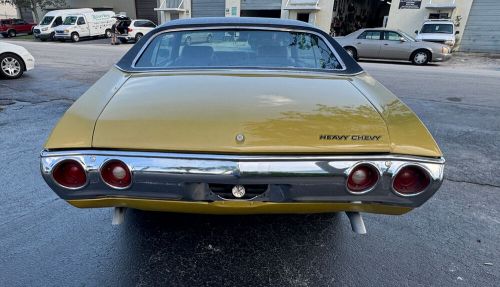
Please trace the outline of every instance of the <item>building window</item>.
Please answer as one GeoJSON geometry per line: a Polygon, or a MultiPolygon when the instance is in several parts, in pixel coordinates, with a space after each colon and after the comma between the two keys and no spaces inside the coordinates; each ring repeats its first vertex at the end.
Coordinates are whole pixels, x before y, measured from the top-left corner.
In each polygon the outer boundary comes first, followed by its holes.
{"type": "Polygon", "coordinates": [[[429,15],[429,19],[449,19],[449,14],[447,13],[430,13],[429,15]]]}
{"type": "Polygon", "coordinates": [[[298,13],[297,16],[297,20],[305,22],[309,22],[309,13],[298,13]]]}

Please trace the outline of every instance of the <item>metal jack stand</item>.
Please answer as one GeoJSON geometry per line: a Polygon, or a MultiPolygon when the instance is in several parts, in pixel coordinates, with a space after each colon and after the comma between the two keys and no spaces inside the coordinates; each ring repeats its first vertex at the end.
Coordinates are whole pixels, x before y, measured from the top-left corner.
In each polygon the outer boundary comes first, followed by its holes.
{"type": "Polygon", "coordinates": [[[114,210],[112,220],[112,225],[119,225],[123,223],[125,218],[125,213],[127,208],[123,207],[115,207],[114,210]]]}
{"type": "Polygon", "coordinates": [[[367,233],[361,214],[358,212],[346,212],[346,214],[348,217],[350,221],[351,226],[353,231],[354,232],[358,234],[365,234],[367,233]]]}

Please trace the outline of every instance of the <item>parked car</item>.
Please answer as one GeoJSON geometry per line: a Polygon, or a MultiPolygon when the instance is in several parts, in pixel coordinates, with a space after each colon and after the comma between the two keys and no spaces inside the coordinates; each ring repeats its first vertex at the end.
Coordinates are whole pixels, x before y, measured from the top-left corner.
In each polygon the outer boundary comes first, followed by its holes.
{"type": "Polygon", "coordinates": [[[126,43],[132,41],[138,42],[141,38],[156,27],[156,24],[149,20],[141,19],[132,20],[129,18],[120,21],[117,27],[119,33],[117,37],[121,43],[126,43]]]}
{"type": "Polygon", "coordinates": [[[37,25],[34,23],[26,22],[25,20],[19,19],[2,19],[4,20],[0,20],[0,33],[3,37],[7,38],[8,37],[16,37],[18,33],[19,34],[32,34],[33,27],[37,25]]]}
{"type": "Polygon", "coordinates": [[[48,185],[62,198],[78,208],[115,207],[114,223],[122,223],[125,208],[174,212],[229,214],[347,212],[355,232],[365,233],[360,211],[394,215],[406,213],[426,202],[439,188],[443,179],[443,155],[428,130],[414,113],[394,95],[368,74],[326,33],[310,24],[294,20],[228,17],[224,18],[197,18],[170,21],[149,33],[68,109],[51,134],[41,154],[41,172],[48,185]],[[191,34],[212,32],[246,33],[237,43],[232,39],[189,46],[182,40],[191,34]],[[242,39],[256,39],[254,48],[242,39]]]}
{"type": "Polygon", "coordinates": [[[101,12],[96,12],[71,15],[67,15],[62,25],[55,28],[56,32],[55,39],[60,40],[71,40],[74,42],[78,42],[81,38],[92,37],[111,37],[111,28],[115,21],[112,17],[116,14],[111,11],[99,11],[101,12]]]}
{"type": "Polygon", "coordinates": [[[448,61],[451,57],[451,48],[446,45],[437,43],[418,41],[400,30],[394,30],[382,28],[368,28],[356,31],[344,37],[335,38],[344,48],[354,59],[365,58],[378,59],[401,60],[411,61],[414,65],[424,65],[430,62],[448,61]]]}
{"type": "Polygon", "coordinates": [[[33,30],[34,37],[43,41],[50,40],[54,40],[55,31],[55,27],[62,25],[66,17],[67,16],[72,14],[89,13],[95,12],[90,8],[83,8],[81,9],[70,9],[54,10],[46,13],[39,25],[35,26],[33,30]]]}
{"type": "Polygon", "coordinates": [[[3,42],[0,42],[0,76],[4,78],[11,79],[15,79],[21,77],[25,71],[33,70],[35,63],[35,59],[25,48],[21,46],[3,42]]]}
{"type": "Polygon", "coordinates": [[[416,30],[415,33],[417,33],[416,40],[432,42],[443,44],[453,47],[456,41],[456,36],[460,31],[456,31],[454,23],[452,20],[440,19],[434,19],[432,20],[428,20],[424,22],[420,31],[416,30]]]}

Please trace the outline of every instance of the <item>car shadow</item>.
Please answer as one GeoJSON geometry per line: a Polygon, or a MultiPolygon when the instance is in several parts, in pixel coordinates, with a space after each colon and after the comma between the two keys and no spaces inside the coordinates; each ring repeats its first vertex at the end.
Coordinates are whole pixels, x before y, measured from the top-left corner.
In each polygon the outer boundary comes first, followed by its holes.
{"type": "Polygon", "coordinates": [[[225,216],[177,214],[128,210],[126,216],[126,221],[122,230],[120,245],[128,255],[128,262],[123,262],[116,268],[123,268],[117,274],[124,274],[123,283],[132,282],[142,285],[158,285],[160,280],[172,286],[192,286],[196,285],[235,286],[227,282],[237,283],[241,286],[250,285],[254,286],[269,285],[280,286],[303,280],[322,280],[317,270],[335,268],[333,262],[323,262],[325,252],[341,252],[341,250],[329,250],[340,248],[346,240],[346,234],[352,236],[347,219],[339,214],[225,216]]]}

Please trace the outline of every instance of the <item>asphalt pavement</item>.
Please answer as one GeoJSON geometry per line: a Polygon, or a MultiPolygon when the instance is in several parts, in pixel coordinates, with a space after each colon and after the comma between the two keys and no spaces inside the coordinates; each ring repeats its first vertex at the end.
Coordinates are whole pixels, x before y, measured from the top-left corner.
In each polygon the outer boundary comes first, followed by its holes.
{"type": "Polygon", "coordinates": [[[403,63],[361,62],[364,68],[411,107],[421,118],[442,148],[447,161],[444,183],[436,195],[422,207],[402,216],[363,215],[369,234],[357,235],[352,232],[345,214],[320,215],[226,216],[186,215],[133,211],[127,211],[125,224],[118,226],[111,226],[112,209],[77,209],[60,200],[46,185],[39,173],[39,153],[51,130],[68,107],[124,54],[131,45],[110,46],[105,43],[88,43],[84,44],[25,42],[17,41],[32,52],[37,61],[36,69],[13,81],[0,80],[0,286],[337,286],[498,286],[500,279],[500,130],[500,72],[498,68],[484,69],[438,64],[420,67],[403,63]]]}

